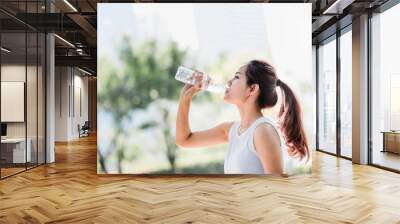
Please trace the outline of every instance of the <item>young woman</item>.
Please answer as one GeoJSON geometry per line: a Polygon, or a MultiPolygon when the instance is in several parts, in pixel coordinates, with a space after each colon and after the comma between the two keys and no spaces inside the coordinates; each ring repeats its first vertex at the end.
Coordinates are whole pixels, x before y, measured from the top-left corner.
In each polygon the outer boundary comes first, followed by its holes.
{"type": "Polygon", "coordinates": [[[238,70],[228,84],[228,88],[225,93],[224,100],[237,106],[240,114],[240,121],[222,123],[208,130],[192,132],[189,125],[188,116],[192,97],[202,89],[202,73],[196,71],[194,77],[196,81],[195,85],[185,84],[181,92],[176,124],[176,144],[182,147],[189,148],[205,147],[229,142],[229,148],[224,161],[224,173],[247,174],[273,174],[278,175],[287,173],[284,166],[284,161],[288,159],[295,159],[299,161],[307,161],[309,157],[309,148],[303,125],[300,105],[293,92],[285,83],[278,79],[274,68],[265,61],[252,60],[238,70]],[[279,129],[272,119],[263,116],[262,109],[268,110],[276,105],[278,98],[276,87],[281,88],[282,96],[282,103],[278,117],[279,129]]]}

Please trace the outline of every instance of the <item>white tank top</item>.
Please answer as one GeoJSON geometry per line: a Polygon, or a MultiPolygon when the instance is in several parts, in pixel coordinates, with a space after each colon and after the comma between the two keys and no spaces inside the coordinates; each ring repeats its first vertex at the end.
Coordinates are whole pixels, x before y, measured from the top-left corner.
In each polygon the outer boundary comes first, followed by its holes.
{"type": "Polygon", "coordinates": [[[263,123],[267,123],[271,125],[276,131],[279,136],[281,144],[281,153],[282,163],[284,167],[284,174],[285,172],[285,158],[288,158],[287,151],[282,137],[280,132],[277,127],[274,121],[266,117],[260,117],[253,122],[248,129],[246,129],[243,133],[239,135],[238,130],[240,123],[239,121],[234,122],[229,131],[229,142],[228,151],[225,157],[224,166],[224,174],[264,174],[264,170],[260,159],[254,145],[253,140],[254,131],[259,124],[263,123]]]}

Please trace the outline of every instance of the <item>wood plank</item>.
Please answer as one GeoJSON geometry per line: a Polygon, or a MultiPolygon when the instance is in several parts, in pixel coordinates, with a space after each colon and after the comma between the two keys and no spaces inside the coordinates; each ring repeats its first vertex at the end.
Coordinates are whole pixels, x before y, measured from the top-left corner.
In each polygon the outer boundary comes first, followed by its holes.
{"type": "Polygon", "coordinates": [[[92,136],[76,141],[56,145],[56,163],[42,166],[0,181],[0,223],[79,223],[83,222],[100,223],[250,223],[400,223],[400,175],[369,166],[353,164],[349,161],[318,152],[313,152],[313,173],[309,175],[294,176],[290,178],[267,176],[238,175],[234,177],[212,177],[200,176],[178,177],[171,176],[97,175],[96,160],[96,136],[92,136]]]}

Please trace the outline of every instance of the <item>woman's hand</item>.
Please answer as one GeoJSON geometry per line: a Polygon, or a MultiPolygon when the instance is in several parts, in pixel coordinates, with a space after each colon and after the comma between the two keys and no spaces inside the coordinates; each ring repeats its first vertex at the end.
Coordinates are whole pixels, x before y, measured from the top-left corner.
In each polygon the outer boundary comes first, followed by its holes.
{"type": "Polygon", "coordinates": [[[203,80],[204,76],[204,73],[196,71],[195,71],[190,79],[191,81],[194,80],[194,84],[185,84],[181,91],[181,99],[189,100],[193,99],[191,98],[200,91],[202,90],[204,84],[203,80]]]}
{"type": "Polygon", "coordinates": [[[190,103],[193,96],[197,93],[202,90],[204,84],[206,86],[210,83],[210,79],[201,72],[195,71],[190,80],[195,84],[187,84],[182,88],[181,93],[181,98],[179,104],[177,113],[176,126],[176,135],[175,140],[177,145],[187,148],[192,148],[205,147],[228,142],[228,136],[231,125],[232,127],[232,122],[225,122],[207,130],[194,132],[191,131],[189,123],[189,117],[190,103]]]}

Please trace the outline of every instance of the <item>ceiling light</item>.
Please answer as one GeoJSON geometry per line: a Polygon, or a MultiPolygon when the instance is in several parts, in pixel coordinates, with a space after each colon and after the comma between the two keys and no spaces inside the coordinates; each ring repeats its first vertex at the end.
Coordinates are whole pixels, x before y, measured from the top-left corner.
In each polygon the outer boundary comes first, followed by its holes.
{"type": "Polygon", "coordinates": [[[7,53],[10,53],[12,51],[4,47],[1,47],[1,51],[3,51],[7,53]]]}
{"type": "Polygon", "coordinates": [[[342,14],[344,9],[354,2],[356,0],[337,0],[326,9],[324,11],[322,14],[342,14]]]}
{"type": "Polygon", "coordinates": [[[79,70],[84,73],[91,76],[92,74],[87,71],[82,69],[78,67],[78,71],[79,70]]]}
{"type": "Polygon", "coordinates": [[[78,10],[69,2],[67,1],[69,0],[64,0],[64,1],[73,11],[78,12],[78,10]]]}
{"type": "Polygon", "coordinates": [[[68,45],[74,48],[75,48],[75,45],[74,45],[65,39],[60,36],[56,34],[54,34],[56,37],[68,45]]]}

